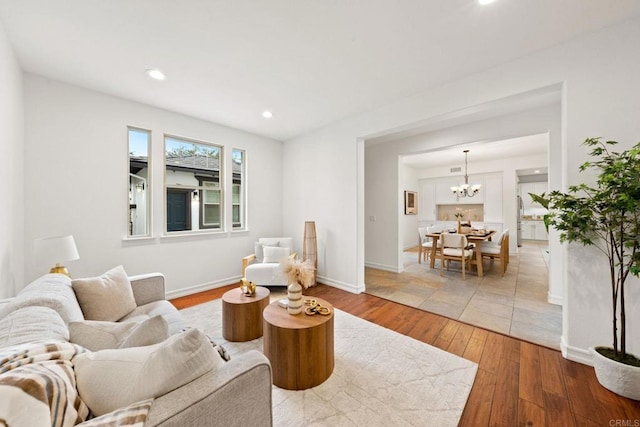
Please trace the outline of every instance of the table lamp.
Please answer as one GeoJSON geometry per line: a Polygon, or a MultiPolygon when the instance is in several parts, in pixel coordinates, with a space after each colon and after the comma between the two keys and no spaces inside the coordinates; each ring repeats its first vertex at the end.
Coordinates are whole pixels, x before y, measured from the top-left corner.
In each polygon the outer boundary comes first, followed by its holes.
{"type": "Polygon", "coordinates": [[[79,259],[79,255],[72,235],[64,236],[44,238],[35,239],[34,244],[36,258],[41,262],[49,265],[55,262],[55,266],[51,268],[50,273],[57,273],[64,274],[71,277],[66,267],[62,265],[63,262],[75,260],[79,259]]]}

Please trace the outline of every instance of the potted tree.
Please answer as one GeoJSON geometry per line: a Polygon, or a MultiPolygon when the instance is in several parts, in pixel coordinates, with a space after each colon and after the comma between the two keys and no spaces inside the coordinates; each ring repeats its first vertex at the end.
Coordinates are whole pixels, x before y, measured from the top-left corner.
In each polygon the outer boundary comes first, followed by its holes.
{"type": "Polygon", "coordinates": [[[590,156],[594,159],[581,165],[580,172],[590,169],[598,173],[594,187],[583,184],[570,187],[568,193],[553,191],[547,196],[539,195],[548,202],[549,212],[548,223],[559,232],[560,242],[573,242],[595,247],[607,256],[610,281],[612,318],[611,322],[613,343],[611,347],[590,347],[597,379],[603,386],[616,393],[640,401],[640,359],[627,352],[626,319],[626,300],[625,285],[630,275],[638,277],[640,273],[640,143],[623,152],[610,151],[617,141],[603,141],[599,138],[588,138],[582,144],[591,148],[590,156]]]}

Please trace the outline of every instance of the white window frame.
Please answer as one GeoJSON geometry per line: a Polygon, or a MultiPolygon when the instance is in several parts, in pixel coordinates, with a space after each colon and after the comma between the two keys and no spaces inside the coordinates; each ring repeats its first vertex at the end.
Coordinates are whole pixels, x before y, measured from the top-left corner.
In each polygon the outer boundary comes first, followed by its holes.
{"type": "MultiPolygon", "coordinates": [[[[164,218],[163,231],[164,235],[211,233],[218,233],[224,231],[225,222],[224,207],[225,194],[224,189],[224,146],[208,142],[170,134],[164,134],[163,142],[164,198],[164,218]],[[218,226],[207,226],[204,222],[204,191],[212,189],[204,183],[215,182],[213,176],[207,176],[207,170],[203,169],[202,175],[198,177],[197,172],[198,168],[185,166],[185,172],[179,172],[180,167],[175,164],[169,168],[167,164],[167,146],[168,140],[176,141],[188,145],[200,146],[218,150],[217,181],[220,194],[219,199],[220,222],[218,226]],[[168,193],[170,189],[182,190],[191,194],[191,209],[187,209],[187,214],[192,216],[187,219],[190,229],[168,231],[168,193]],[[183,173],[186,183],[177,182],[169,183],[168,171],[175,173],[183,173]],[[193,215],[194,210],[198,215],[193,215]]],[[[195,164],[197,159],[192,159],[195,164]]]]}
{"type": "Polygon", "coordinates": [[[152,132],[151,130],[133,126],[127,126],[127,179],[128,183],[127,200],[127,212],[125,226],[126,231],[125,233],[126,239],[134,239],[150,237],[152,233],[151,213],[152,203],[151,179],[152,169],[151,151],[152,145],[152,132]],[[131,131],[147,134],[146,146],[147,164],[147,178],[131,173],[131,131]],[[135,199],[141,192],[144,196],[144,221],[147,229],[142,233],[133,233],[134,222],[132,206],[136,205],[136,214],[139,214],[137,207],[140,203],[134,203],[135,199]],[[136,181],[137,185],[133,185],[132,180],[136,181]]]}
{"type": "Polygon", "coordinates": [[[236,148],[232,148],[232,169],[231,202],[232,206],[231,211],[231,222],[233,230],[243,230],[247,228],[246,225],[247,218],[246,211],[247,213],[246,204],[246,183],[247,181],[246,176],[247,154],[246,150],[236,148]],[[240,179],[240,183],[236,184],[234,179],[233,164],[235,161],[235,156],[236,152],[241,153],[242,163],[241,161],[240,179]],[[234,214],[233,209],[235,206],[239,206],[239,222],[234,221],[234,214]],[[240,189],[238,196],[238,203],[234,199],[235,194],[234,190],[238,186],[240,189]]]}

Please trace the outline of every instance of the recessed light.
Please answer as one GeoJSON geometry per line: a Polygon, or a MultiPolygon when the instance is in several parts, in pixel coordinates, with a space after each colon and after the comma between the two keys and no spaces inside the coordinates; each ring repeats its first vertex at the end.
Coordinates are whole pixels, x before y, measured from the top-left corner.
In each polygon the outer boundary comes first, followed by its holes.
{"type": "Polygon", "coordinates": [[[540,170],[536,170],[535,169],[534,174],[539,174],[540,172],[540,170]]]}
{"type": "Polygon", "coordinates": [[[153,79],[161,81],[166,79],[166,78],[165,74],[161,71],[157,69],[147,69],[146,72],[149,77],[153,79]]]}
{"type": "Polygon", "coordinates": [[[262,112],[262,115],[263,117],[268,119],[273,117],[272,111],[266,110],[262,112]]]}
{"type": "Polygon", "coordinates": [[[482,5],[487,5],[494,2],[496,0],[478,0],[478,3],[482,5]]]}

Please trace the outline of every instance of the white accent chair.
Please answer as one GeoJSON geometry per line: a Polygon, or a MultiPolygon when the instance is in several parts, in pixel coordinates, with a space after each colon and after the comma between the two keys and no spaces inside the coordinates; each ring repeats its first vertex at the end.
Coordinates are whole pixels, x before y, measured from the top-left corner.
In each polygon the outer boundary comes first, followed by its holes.
{"type": "Polygon", "coordinates": [[[466,236],[462,234],[455,234],[443,233],[440,238],[442,245],[440,249],[440,275],[443,276],[444,274],[443,270],[445,261],[447,261],[447,271],[451,260],[461,262],[462,266],[462,276],[463,280],[466,280],[465,273],[467,263],[471,264],[474,253],[473,246],[469,245],[466,236]]]}
{"type": "MultiPolygon", "coordinates": [[[[442,230],[438,227],[434,226],[430,226],[428,227],[418,227],[419,241],[419,251],[418,262],[420,265],[421,261],[427,261],[433,247],[433,238],[425,236],[428,234],[442,230]]],[[[441,245],[440,240],[437,241],[436,251],[438,251],[441,245]]]]}
{"type": "Polygon", "coordinates": [[[295,257],[296,255],[293,251],[293,239],[290,237],[276,237],[274,238],[259,238],[254,245],[254,253],[243,258],[242,263],[242,273],[243,277],[259,286],[287,286],[286,279],[280,268],[280,263],[288,257],[295,257]]]}
{"type": "Polygon", "coordinates": [[[502,277],[504,277],[509,261],[509,230],[505,229],[500,235],[498,241],[482,242],[481,243],[479,248],[481,252],[482,258],[487,257],[492,259],[498,258],[500,261],[500,268],[502,277]]]}

